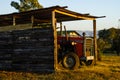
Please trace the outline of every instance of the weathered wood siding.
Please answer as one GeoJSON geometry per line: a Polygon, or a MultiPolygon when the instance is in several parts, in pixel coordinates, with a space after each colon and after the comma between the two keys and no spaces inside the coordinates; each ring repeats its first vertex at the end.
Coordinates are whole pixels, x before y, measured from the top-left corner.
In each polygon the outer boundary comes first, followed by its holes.
{"type": "Polygon", "coordinates": [[[54,69],[54,43],[53,32],[52,27],[50,28],[36,28],[21,30],[16,30],[10,31],[0,32],[0,69],[3,70],[7,70],[22,71],[39,72],[46,72],[53,71],[54,69]]]}

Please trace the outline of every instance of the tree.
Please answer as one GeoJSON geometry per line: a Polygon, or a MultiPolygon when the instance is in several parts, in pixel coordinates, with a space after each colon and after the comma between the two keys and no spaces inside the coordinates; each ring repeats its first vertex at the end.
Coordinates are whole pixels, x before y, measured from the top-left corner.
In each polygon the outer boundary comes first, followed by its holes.
{"type": "Polygon", "coordinates": [[[17,2],[13,1],[11,2],[11,6],[18,10],[20,12],[32,10],[37,9],[43,8],[43,6],[39,4],[38,0],[20,0],[20,4],[17,2]]]}
{"type": "Polygon", "coordinates": [[[103,49],[107,48],[105,46],[106,44],[104,40],[99,38],[97,41],[98,49],[100,53],[101,50],[101,52],[105,50],[103,49]]]}
{"type": "Polygon", "coordinates": [[[120,42],[120,29],[111,28],[106,30],[104,29],[105,30],[100,30],[98,33],[99,36],[98,41],[98,47],[100,51],[110,51],[108,52],[112,51],[116,51],[117,55],[119,55],[120,51],[120,44],[119,46],[120,42]]]}
{"type": "Polygon", "coordinates": [[[97,42],[98,46],[98,47],[101,52],[105,51],[110,48],[111,48],[111,44],[109,43],[112,42],[108,39],[109,35],[109,31],[105,29],[104,30],[100,30],[98,33],[99,38],[98,39],[98,44],[97,42]]]}
{"type": "Polygon", "coordinates": [[[118,34],[116,36],[113,40],[113,44],[112,49],[115,50],[118,56],[120,55],[120,29],[118,29],[116,33],[118,34]]]}

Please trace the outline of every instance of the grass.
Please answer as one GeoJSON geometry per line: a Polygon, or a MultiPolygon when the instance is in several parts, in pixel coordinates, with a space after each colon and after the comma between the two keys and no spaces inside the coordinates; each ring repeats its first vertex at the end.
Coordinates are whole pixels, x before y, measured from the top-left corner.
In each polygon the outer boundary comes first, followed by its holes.
{"type": "Polygon", "coordinates": [[[108,56],[102,56],[102,61],[96,62],[98,63],[94,66],[82,66],[77,70],[79,71],[59,71],[54,73],[48,74],[39,74],[35,73],[21,72],[14,72],[0,71],[0,80],[120,80],[120,56],[110,56],[106,55],[108,56]]]}

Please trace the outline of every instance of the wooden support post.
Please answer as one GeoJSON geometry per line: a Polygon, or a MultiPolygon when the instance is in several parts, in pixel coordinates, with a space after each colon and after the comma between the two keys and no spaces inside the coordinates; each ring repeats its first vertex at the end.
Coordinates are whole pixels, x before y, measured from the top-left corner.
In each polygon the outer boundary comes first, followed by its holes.
{"type": "Polygon", "coordinates": [[[97,57],[97,44],[96,31],[96,20],[93,20],[93,28],[94,32],[93,30],[94,34],[93,32],[94,38],[94,57],[95,63],[96,65],[97,57]]]}
{"type": "Polygon", "coordinates": [[[62,37],[62,22],[60,22],[60,34],[62,37]]]}
{"type": "Polygon", "coordinates": [[[16,19],[14,15],[13,17],[13,26],[17,25],[16,24],[16,19]]]}
{"type": "Polygon", "coordinates": [[[34,22],[34,16],[31,16],[31,20],[32,26],[33,28],[34,22]]]}
{"type": "Polygon", "coordinates": [[[64,26],[65,33],[66,41],[68,41],[68,36],[66,28],[66,26],[64,26]]]}
{"type": "Polygon", "coordinates": [[[55,12],[56,11],[52,11],[52,24],[54,37],[54,69],[57,70],[58,60],[57,45],[57,36],[56,25],[55,12]]]}
{"type": "Polygon", "coordinates": [[[86,36],[84,35],[86,35],[84,31],[83,34],[83,53],[86,58],[86,36]]]}

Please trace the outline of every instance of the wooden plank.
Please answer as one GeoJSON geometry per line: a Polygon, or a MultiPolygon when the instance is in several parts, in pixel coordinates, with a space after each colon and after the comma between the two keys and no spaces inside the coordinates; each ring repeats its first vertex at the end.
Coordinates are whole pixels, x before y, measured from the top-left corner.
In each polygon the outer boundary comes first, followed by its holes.
{"type": "Polygon", "coordinates": [[[3,48],[5,49],[0,49],[0,56],[4,55],[5,54],[9,54],[13,53],[13,50],[11,49],[7,49],[3,48]]]}
{"type": "Polygon", "coordinates": [[[32,24],[30,23],[28,24],[22,24],[14,26],[12,25],[8,26],[0,27],[0,32],[7,31],[20,30],[28,29],[32,28],[32,24]]]}
{"type": "Polygon", "coordinates": [[[13,26],[17,25],[16,24],[16,18],[17,17],[13,16],[13,26]]]}
{"type": "Polygon", "coordinates": [[[25,52],[27,53],[23,52],[17,52],[16,54],[12,54],[13,57],[19,57],[17,56],[22,57],[20,56],[29,57],[33,57],[37,56],[38,58],[44,56],[51,56],[52,57],[53,56],[53,52],[41,52],[43,53],[37,52],[25,52]],[[34,54],[33,55],[33,53],[34,53],[34,54]]]}
{"type": "Polygon", "coordinates": [[[42,42],[53,42],[53,38],[47,38],[37,39],[39,40],[35,39],[26,39],[23,37],[20,38],[22,39],[16,39],[14,42],[13,40],[14,44],[31,44],[35,43],[33,44],[37,43],[42,44],[42,42]]]}
{"type": "Polygon", "coordinates": [[[12,69],[12,65],[7,63],[6,63],[1,64],[0,62],[0,70],[11,70],[12,69]]]}
{"type": "Polygon", "coordinates": [[[53,66],[51,65],[49,66],[48,64],[44,65],[39,65],[41,64],[37,65],[27,64],[21,64],[23,65],[19,64],[13,64],[12,66],[14,67],[13,70],[18,71],[24,71],[37,72],[53,72],[53,66]]]}
{"type": "Polygon", "coordinates": [[[38,58],[38,63],[40,61],[44,61],[42,62],[43,64],[45,60],[47,63],[47,60],[50,64],[51,63],[53,62],[49,62],[49,60],[53,60],[53,57],[51,55],[50,57],[42,56],[34,58],[30,56],[18,56],[20,57],[15,56],[13,57],[12,58],[13,63],[15,61],[16,62],[17,61],[21,62],[26,61],[28,62],[33,61],[35,61],[31,59],[33,59],[37,60],[38,58]]]}
{"type": "Polygon", "coordinates": [[[11,60],[12,58],[11,54],[7,54],[1,55],[0,53],[0,61],[3,60],[11,60]]]}
{"type": "MultiPolygon", "coordinates": [[[[34,64],[42,64],[40,63],[45,64],[49,64],[53,65],[54,61],[53,57],[46,59],[41,58],[43,59],[39,58],[37,58],[33,60],[30,60],[33,58],[29,58],[25,57],[26,58],[19,58],[15,59],[17,58],[13,59],[12,57],[12,61],[11,59],[12,63],[16,63],[23,64],[24,63],[29,64],[27,63],[34,64]]],[[[41,55],[41,57],[42,57],[42,56],[41,55]]]]}
{"type": "Polygon", "coordinates": [[[14,48],[14,52],[24,52],[22,51],[27,52],[31,52],[29,51],[34,52],[37,51],[35,52],[41,51],[42,52],[46,51],[46,52],[50,51],[55,48],[52,46],[39,46],[37,47],[25,48],[21,49],[23,48],[14,48]],[[47,50],[48,50],[49,51],[47,51],[47,50]]]}

